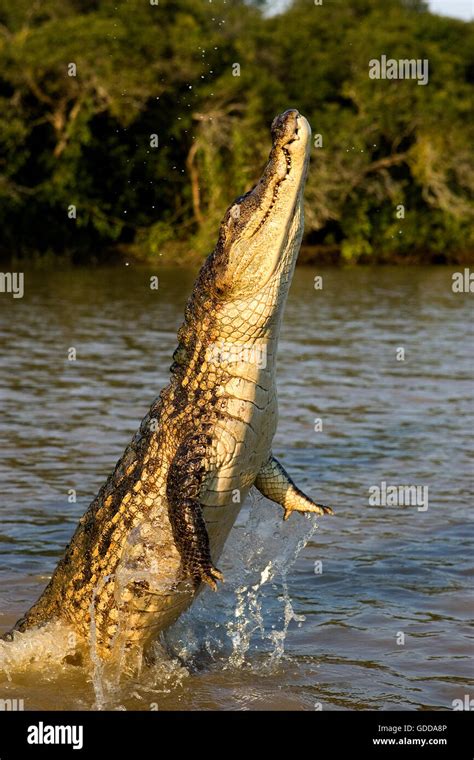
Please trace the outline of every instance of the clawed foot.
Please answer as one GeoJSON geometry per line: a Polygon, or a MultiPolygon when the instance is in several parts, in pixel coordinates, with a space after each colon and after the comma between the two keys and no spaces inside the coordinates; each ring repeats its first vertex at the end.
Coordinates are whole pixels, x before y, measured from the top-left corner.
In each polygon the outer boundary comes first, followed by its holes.
{"type": "Polygon", "coordinates": [[[200,576],[200,580],[205,583],[211,587],[213,591],[217,591],[217,581],[224,581],[224,577],[220,570],[211,565],[207,568],[202,570],[200,576]]]}
{"type": "Polygon", "coordinates": [[[312,504],[311,506],[309,505],[304,508],[285,508],[283,519],[288,520],[292,512],[313,513],[321,515],[327,514],[331,515],[335,514],[332,508],[324,505],[312,504]]]}
{"type": "Polygon", "coordinates": [[[213,591],[217,591],[217,581],[225,581],[222,572],[209,563],[205,565],[199,565],[192,568],[189,574],[193,577],[194,586],[197,588],[201,582],[205,583],[211,587],[213,591]]]}

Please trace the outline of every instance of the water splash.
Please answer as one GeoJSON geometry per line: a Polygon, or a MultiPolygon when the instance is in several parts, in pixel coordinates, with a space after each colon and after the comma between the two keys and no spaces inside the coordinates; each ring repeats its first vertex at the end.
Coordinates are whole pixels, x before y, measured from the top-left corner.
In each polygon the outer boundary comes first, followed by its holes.
{"type": "Polygon", "coordinates": [[[227,629],[233,643],[233,650],[229,660],[229,666],[240,667],[245,663],[253,635],[258,634],[261,642],[271,642],[272,648],[264,664],[265,669],[274,669],[284,653],[286,637],[290,624],[293,620],[301,624],[305,618],[294,611],[288,589],[287,574],[303,548],[318,528],[313,516],[296,522],[290,529],[279,521],[279,515],[270,517],[267,504],[263,499],[254,497],[252,507],[245,528],[245,536],[242,556],[242,572],[252,579],[259,573],[259,580],[236,590],[237,603],[234,612],[234,619],[228,623],[227,629]],[[266,601],[265,586],[279,579],[281,583],[283,594],[276,599],[283,604],[283,624],[281,630],[273,626],[268,631],[265,625],[265,606],[266,601]],[[311,524],[308,529],[308,520],[311,524]]]}
{"type": "Polygon", "coordinates": [[[91,602],[89,606],[90,619],[89,634],[89,650],[91,666],[92,671],[91,676],[95,697],[94,709],[98,710],[102,710],[106,709],[109,702],[115,698],[117,688],[119,680],[119,671],[114,668],[114,672],[107,674],[105,664],[99,655],[97,637],[96,606],[96,600],[103,591],[106,584],[113,580],[114,575],[108,575],[103,577],[93,590],[91,602]]]}
{"type": "Polygon", "coordinates": [[[293,608],[288,588],[286,572],[282,574],[282,579],[283,595],[279,599],[283,601],[284,607],[283,629],[276,631],[271,631],[268,637],[272,642],[274,646],[269,658],[265,664],[266,668],[271,671],[275,669],[284,654],[285,648],[285,643],[288,630],[290,624],[293,620],[301,625],[305,620],[305,616],[296,614],[293,608]]]}
{"type": "MultiPolygon", "coordinates": [[[[166,649],[160,642],[156,641],[152,646],[148,655],[147,667],[138,667],[131,676],[132,670],[123,673],[120,668],[120,660],[109,663],[100,662],[99,667],[94,669],[92,677],[92,683],[95,698],[92,709],[99,710],[115,710],[128,709],[123,706],[122,701],[135,703],[135,709],[143,709],[158,710],[160,695],[168,694],[178,689],[189,675],[189,671],[174,657],[166,649]]],[[[136,655],[143,665],[143,659],[141,653],[136,655]]],[[[131,663],[127,656],[127,667],[131,663]]]]}
{"type": "Polygon", "coordinates": [[[235,591],[236,601],[234,612],[234,619],[227,623],[227,632],[232,642],[233,650],[228,662],[231,667],[242,667],[245,661],[247,652],[250,648],[253,634],[258,631],[264,640],[265,632],[264,617],[262,611],[262,604],[259,594],[261,588],[273,575],[272,563],[270,562],[262,571],[260,579],[255,585],[238,587],[235,591]]]}
{"type": "Polygon", "coordinates": [[[65,656],[74,655],[76,650],[75,635],[73,629],[59,621],[55,621],[38,628],[32,628],[23,633],[15,631],[13,641],[0,641],[0,673],[4,674],[8,681],[12,680],[13,674],[29,668],[33,664],[49,667],[54,664],[58,665],[62,664],[65,656]]]}
{"type": "Polygon", "coordinates": [[[287,575],[300,553],[318,528],[314,516],[304,517],[299,515],[286,523],[281,522],[281,513],[272,504],[251,491],[250,508],[231,533],[220,564],[224,571],[226,582],[217,596],[206,589],[192,606],[165,635],[167,641],[180,658],[197,668],[210,658],[211,662],[225,668],[256,668],[268,671],[275,669],[284,654],[288,629],[293,621],[301,625],[305,617],[294,612],[288,588],[287,575]],[[251,655],[252,646],[266,653],[264,661],[259,657],[257,662],[251,655]],[[281,621],[280,628],[270,622],[276,618],[281,621]]]}

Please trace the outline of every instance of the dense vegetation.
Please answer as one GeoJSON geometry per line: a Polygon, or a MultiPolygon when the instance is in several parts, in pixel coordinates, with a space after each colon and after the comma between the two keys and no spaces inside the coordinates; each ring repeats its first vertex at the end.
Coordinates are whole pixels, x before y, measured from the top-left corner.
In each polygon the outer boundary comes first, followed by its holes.
{"type": "Polygon", "coordinates": [[[294,105],[308,117],[319,139],[313,150],[313,162],[307,192],[305,241],[312,251],[349,260],[465,260],[474,249],[472,201],[474,125],[472,114],[474,66],[474,25],[429,14],[421,0],[322,0],[294,0],[283,14],[271,15],[257,3],[229,0],[0,0],[0,251],[3,259],[59,256],[88,261],[118,251],[147,260],[162,255],[165,262],[197,260],[212,247],[225,206],[257,180],[269,147],[269,125],[276,113],[294,105]],[[369,60],[379,57],[429,59],[429,83],[424,87],[415,80],[370,79],[369,60]]]}

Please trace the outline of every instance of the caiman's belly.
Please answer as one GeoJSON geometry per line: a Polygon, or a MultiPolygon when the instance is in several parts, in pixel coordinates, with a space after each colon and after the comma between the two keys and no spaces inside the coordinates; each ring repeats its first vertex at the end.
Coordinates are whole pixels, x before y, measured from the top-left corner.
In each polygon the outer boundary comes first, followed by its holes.
{"type": "Polygon", "coordinates": [[[268,457],[277,422],[277,405],[274,393],[259,393],[254,401],[236,398],[226,399],[225,415],[219,421],[215,432],[217,457],[220,463],[206,484],[206,489],[201,495],[204,517],[208,532],[213,560],[217,561],[222,551],[224,544],[251,487],[258,473],[268,457]]]}
{"type": "MultiPolygon", "coordinates": [[[[108,582],[110,587],[106,595],[103,588],[99,595],[103,598],[113,596],[115,602],[108,628],[108,648],[115,649],[135,642],[142,645],[172,624],[192,602],[197,594],[190,581],[179,581],[181,559],[174,542],[167,512],[165,492],[163,491],[157,507],[143,524],[137,526],[129,535],[115,574],[108,582]]],[[[217,565],[224,544],[258,472],[268,457],[277,422],[277,404],[273,388],[254,390],[248,385],[243,388],[241,383],[237,383],[241,396],[226,395],[222,400],[219,418],[213,433],[213,450],[209,464],[211,471],[201,494],[203,514],[208,532],[213,562],[217,565]]]]}

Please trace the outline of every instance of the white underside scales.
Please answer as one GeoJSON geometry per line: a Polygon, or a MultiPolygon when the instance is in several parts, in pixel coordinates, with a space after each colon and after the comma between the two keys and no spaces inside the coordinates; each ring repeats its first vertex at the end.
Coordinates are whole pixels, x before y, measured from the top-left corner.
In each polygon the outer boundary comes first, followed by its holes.
{"type": "Polygon", "coordinates": [[[219,557],[226,539],[244,502],[246,497],[256,478],[259,471],[270,455],[271,444],[277,425],[277,405],[273,367],[267,366],[255,372],[255,367],[247,364],[241,364],[236,368],[229,367],[228,371],[236,374],[224,385],[223,407],[220,411],[220,420],[216,423],[210,459],[211,467],[201,494],[204,518],[207,524],[213,559],[219,557]]]}

